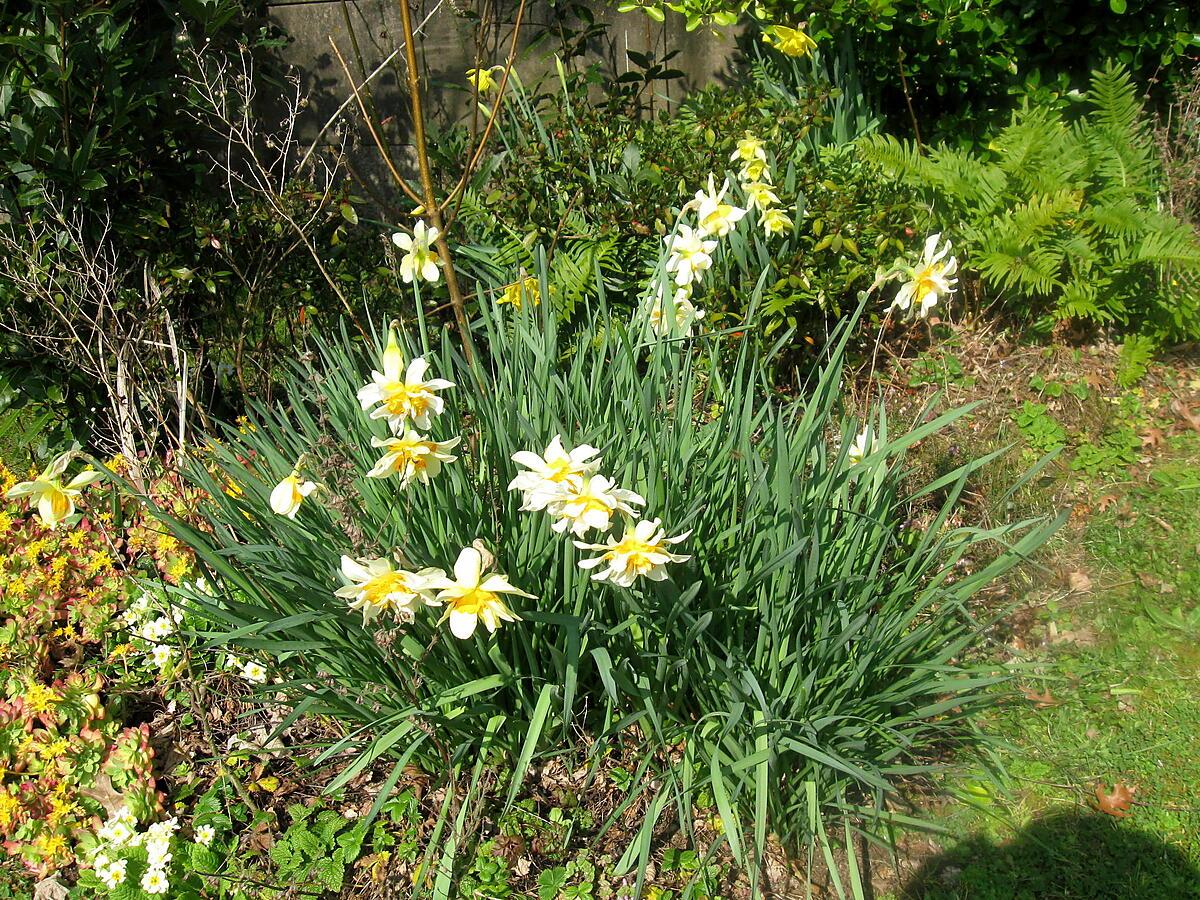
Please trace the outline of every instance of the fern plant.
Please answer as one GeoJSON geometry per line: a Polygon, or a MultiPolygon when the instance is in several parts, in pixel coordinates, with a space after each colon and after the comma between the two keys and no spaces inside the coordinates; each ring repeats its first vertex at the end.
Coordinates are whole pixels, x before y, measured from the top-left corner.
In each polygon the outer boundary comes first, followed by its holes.
{"type": "Polygon", "coordinates": [[[1200,243],[1193,229],[1159,208],[1160,165],[1134,84],[1122,65],[1112,63],[1093,73],[1086,115],[1070,122],[1057,110],[1026,105],[981,153],[942,145],[924,154],[918,146],[879,134],[863,138],[858,146],[866,159],[903,183],[922,192],[939,226],[950,233],[985,286],[1025,312],[1044,317],[1042,321],[1082,320],[1144,336],[1156,344],[1200,336],[1200,243]]]}

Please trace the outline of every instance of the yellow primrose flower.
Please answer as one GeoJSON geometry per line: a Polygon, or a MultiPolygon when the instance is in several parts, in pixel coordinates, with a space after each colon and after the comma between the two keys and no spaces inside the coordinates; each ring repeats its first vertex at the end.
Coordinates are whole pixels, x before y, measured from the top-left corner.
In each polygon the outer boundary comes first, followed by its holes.
{"type": "Polygon", "coordinates": [[[613,513],[620,512],[631,516],[636,515],[632,505],[645,505],[645,499],[634,492],[616,487],[612,480],[602,475],[591,475],[579,485],[565,485],[562,493],[548,504],[547,510],[558,519],[551,526],[557,532],[562,533],[569,530],[580,538],[590,529],[608,530],[613,513]]]}
{"type": "Polygon", "coordinates": [[[674,537],[667,537],[662,529],[660,519],[637,522],[632,531],[627,528],[619,542],[613,535],[608,535],[605,544],[591,544],[580,541],[573,542],[578,549],[603,551],[599,557],[579,561],[579,568],[592,569],[604,564],[605,567],[591,576],[593,580],[610,582],[623,587],[630,587],[640,576],[655,581],[661,581],[667,578],[665,566],[668,562],[680,563],[689,560],[690,556],[671,553],[667,546],[682,542],[690,536],[690,531],[674,537]]]}
{"type": "Polygon", "coordinates": [[[400,270],[402,280],[406,283],[412,283],[415,277],[419,277],[430,283],[436,283],[440,277],[440,260],[437,253],[431,248],[440,236],[440,230],[433,226],[426,226],[424,220],[418,220],[411,235],[403,231],[398,231],[392,235],[393,243],[406,253],[401,257],[400,270]]]}
{"type": "Polygon", "coordinates": [[[759,181],[752,181],[743,185],[749,204],[760,212],[765,212],[780,202],[778,197],[774,192],[770,184],[759,181]]]}
{"type": "Polygon", "coordinates": [[[724,238],[738,221],[746,214],[746,210],[724,202],[724,198],[729,188],[729,181],[725,181],[719,191],[715,186],[714,174],[709,173],[707,190],[697,191],[693,200],[686,207],[697,209],[698,231],[702,237],[712,235],[724,238]]]}
{"type": "Polygon", "coordinates": [[[531,599],[536,597],[511,585],[505,576],[497,573],[485,574],[494,561],[490,553],[485,556],[476,546],[463,548],[455,564],[453,581],[443,573],[429,579],[429,587],[439,590],[434,601],[447,604],[447,610],[441,621],[449,620],[451,632],[459,639],[469,639],[473,634],[481,621],[489,633],[494,633],[503,621],[521,621],[499,595],[513,594],[531,599]]]}
{"type": "Polygon", "coordinates": [[[368,473],[366,477],[383,478],[396,473],[400,476],[401,487],[407,487],[414,479],[425,485],[439,473],[443,463],[454,462],[458,457],[445,452],[455,447],[461,440],[460,436],[441,442],[427,439],[411,429],[405,429],[403,436],[384,439],[372,437],[371,445],[378,448],[388,448],[386,452],[368,473]]]}
{"type": "Polygon", "coordinates": [[[468,81],[480,95],[488,93],[498,83],[496,76],[504,73],[504,66],[498,65],[483,69],[474,68],[467,70],[466,77],[468,81]]]}
{"type": "Polygon", "coordinates": [[[761,217],[761,223],[766,234],[772,236],[792,230],[793,223],[789,216],[782,210],[777,208],[772,208],[765,211],[761,217]]]}
{"type": "Polygon", "coordinates": [[[298,461],[296,466],[291,473],[275,486],[270,495],[270,504],[272,511],[279,515],[285,516],[290,519],[294,519],[304,499],[317,489],[318,485],[311,481],[301,479],[298,461]]]}
{"type": "Polygon", "coordinates": [[[747,133],[744,137],[737,142],[736,149],[730,157],[730,161],[745,164],[757,160],[765,163],[767,159],[765,151],[765,142],[747,133]]]}
{"type": "Polygon", "coordinates": [[[711,268],[712,262],[712,254],[718,243],[714,240],[704,240],[705,235],[699,230],[693,231],[689,226],[680,224],[676,232],[664,238],[669,254],[665,268],[668,273],[673,273],[676,286],[687,287],[700,280],[703,272],[711,268]]]}
{"type": "Polygon", "coordinates": [[[949,241],[939,250],[937,246],[942,236],[938,233],[927,237],[922,255],[916,267],[910,270],[910,279],[902,285],[888,308],[888,312],[898,308],[907,312],[914,301],[918,304],[917,315],[925,319],[941,297],[953,293],[957,284],[957,279],[953,277],[957,269],[957,260],[952,256],[946,257],[952,247],[949,241]]]}
{"type": "Polygon", "coordinates": [[[357,396],[363,411],[377,407],[369,414],[372,419],[386,418],[393,432],[398,432],[406,421],[411,421],[416,428],[427,431],[430,426],[430,415],[439,415],[444,408],[444,401],[433,392],[454,387],[452,382],[442,379],[423,380],[430,363],[418,356],[405,369],[403,356],[395,330],[390,330],[388,344],[383,354],[383,372],[372,371],[372,382],[359,389],[357,396]]]}
{"type": "Polygon", "coordinates": [[[60,455],[41,473],[34,480],[17,484],[8,490],[5,496],[10,499],[28,496],[30,505],[36,504],[41,522],[47,527],[54,529],[75,511],[74,498],[80,495],[83,488],[101,478],[101,473],[88,468],[64,485],[61,478],[72,458],[76,455],[75,451],[69,451],[60,455]]]}
{"type": "Polygon", "coordinates": [[[584,477],[597,471],[602,461],[597,448],[585,444],[568,451],[564,447],[560,435],[555,435],[541,456],[531,451],[519,451],[512,455],[512,460],[528,470],[519,473],[508,485],[508,491],[518,490],[523,493],[522,511],[538,511],[546,508],[549,503],[559,497],[566,486],[581,487],[584,477]]]}
{"type": "Polygon", "coordinates": [[[809,55],[817,46],[816,42],[804,32],[804,26],[793,28],[780,25],[775,25],[764,30],[763,38],[765,42],[786,55],[794,57],[803,57],[809,55]]]}
{"type": "Polygon", "coordinates": [[[691,286],[678,288],[675,292],[671,304],[673,314],[669,314],[664,301],[664,293],[660,287],[655,297],[649,313],[650,326],[657,335],[665,337],[672,336],[691,337],[694,325],[705,316],[705,311],[696,307],[691,300],[691,286]]]}
{"type": "Polygon", "coordinates": [[[349,601],[350,609],[362,612],[364,624],[386,611],[391,611],[403,622],[411,622],[415,615],[415,609],[419,602],[428,605],[441,605],[430,596],[436,584],[445,579],[445,573],[440,569],[428,568],[415,572],[394,569],[390,560],[379,558],[367,558],[353,559],[343,554],[341,558],[341,573],[350,583],[334,591],[335,596],[349,601]]]}
{"type": "Polygon", "coordinates": [[[754,159],[747,162],[742,166],[739,177],[742,182],[764,182],[769,184],[772,178],[768,164],[765,160],[758,159],[754,159]]]}
{"type": "Polygon", "coordinates": [[[497,303],[502,304],[511,304],[518,310],[522,308],[524,299],[530,299],[534,306],[540,305],[540,290],[538,280],[532,277],[526,277],[511,284],[507,285],[501,298],[497,303]]]}

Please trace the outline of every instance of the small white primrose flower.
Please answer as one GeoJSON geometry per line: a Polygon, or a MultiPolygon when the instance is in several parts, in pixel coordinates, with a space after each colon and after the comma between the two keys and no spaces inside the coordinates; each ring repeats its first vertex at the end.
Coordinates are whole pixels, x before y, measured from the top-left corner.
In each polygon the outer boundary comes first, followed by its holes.
{"type": "Polygon", "coordinates": [[[173,630],[173,625],[172,620],[167,617],[163,616],[150,621],[144,624],[140,630],[140,636],[145,640],[151,642],[158,642],[169,636],[173,630]]]}
{"type": "Polygon", "coordinates": [[[133,827],[124,819],[111,818],[98,829],[97,833],[101,840],[113,847],[120,847],[130,842],[134,835],[133,827]]]}
{"type": "Polygon", "coordinates": [[[163,868],[152,868],[147,870],[141,879],[140,884],[143,890],[147,893],[153,895],[165,894],[170,886],[169,881],[163,868]]]}
{"type": "Polygon", "coordinates": [[[372,446],[386,449],[385,453],[368,473],[366,477],[385,478],[394,474],[399,476],[401,487],[407,487],[414,479],[425,485],[438,475],[443,464],[456,461],[458,457],[445,452],[455,447],[461,440],[460,436],[442,442],[426,439],[415,431],[406,428],[402,436],[383,439],[371,437],[372,446]]]}
{"type": "Polygon", "coordinates": [[[437,589],[436,601],[448,605],[441,621],[449,620],[450,628],[455,637],[466,640],[471,637],[481,621],[489,633],[494,633],[502,622],[513,622],[521,620],[507,605],[500,595],[511,594],[532,599],[536,597],[513,586],[504,575],[496,573],[485,574],[495,561],[489,552],[486,556],[475,546],[463,548],[455,564],[453,581],[443,573],[430,579],[430,586],[437,589]]]}
{"type": "Polygon", "coordinates": [[[256,661],[250,660],[241,664],[240,669],[240,675],[246,681],[252,684],[264,684],[267,680],[268,674],[266,668],[256,661]]]}
{"type": "Polygon", "coordinates": [[[170,838],[156,838],[146,841],[145,847],[147,852],[149,866],[155,868],[165,868],[174,856],[170,851],[170,838]]]}
{"type": "Polygon", "coordinates": [[[696,307],[691,300],[691,287],[681,287],[676,290],[671,301],[672,310],[668,310],[660,285],[649,313],[649,320],[652,330],[659,336],[673,336],[691,337],[695,324],[704,317],[705,311],[696,307]]]}
{"type": "Polygon", "coordinates": [[[370,419],[386,418],[393,433],[397,433],[405,423],[410,421],[418,429],[429,430],[431,415],[438,415],[443,411],[445,401],[434,392],[454,387],[452,382],[438,378],[423,380],[430,364],[422,357],[414,358],[406,367],[396,332],[390,329],[388,344],[383,354],[382,371],[372,370],[372,382],[359,389],[357,396],[363,411],[370,410],[370,419]]]}
{"type": "Polygon", "coordinates": [[[721,238],[727,236],[738,221],[745,216],[746,210],[723,201],[729,187],[729,181],[725,181],[719,191],[715,187],[714,177],[710,172],[707,191],[698,191],[690,205],[697,209],[698,229],[701,236],[714,235],[721,238]]]}
{"type": "Polygon", "coordinates": [[[341,559],[341,573],[350,583],[334,591],[335,596],[349,601],[350,609],[362,612],[364,624],[386,611],[392,611],[401,621],[412,622],[418,604],[439,605],[432,597],[435,582],[439,576],[444,579],[445,574],[441,569],[428,568],[415,572],[394,569],[390,561],[382,558],[361,558],[356,560],[343,555],[341,559]]]}
{"type": "Polygon", "coordinates": [[[439,257],[431,247],[439,238],[440,232],[435,226],[426,226],[424,220],[418,220],[411,235],[403,231],[398,231],[392,235],[393,244],[405,252],[401,259],[400,270],[402,280],[406,283],[411,283],[418,277],[433,284],[440,279],[439,257]]]}
{"type": "Polygon", "coordinates": [[[579,567],[585,569],[605,566],[591,576],[593,580],[610,582],[623,587],[630,587],[640,576],[659,582],[667,578],[665,565],[670,562],[678,563],[688,561],[691,557],[670,552],[668,545],[678,544],[690,537],[691,531],[672,537],[666,536],[659,519],[639,521],[631,531],[628,527],[619,542],[612,534],[608,535],[604,544],[591,544],[580,541],[573,541],[578,549],[602,551],[601,555],[595,558],[580,560],[579,567]]]}
{"type": "Polygon", "coordinates": [[[541,456],[531,451],[519,451],[512,455],[512,460],[527,469],[516,476],[508,486],[508,491],[519,490],[523,495],[522,511],[537,511],[545,509],[549,503],[561,496],[563,489],[569,486],[581,486],[584,477],[597,471],[602,461],[597,448],[585,444],[568,451],[564,447],[560,435],[555,435],[541,456]]]}
{"type": "Polygon", "coordinates": [[[948,255],[952,245],[948,240],[939,251],[938,246],[941,236],[939,232],[930,236],[926,240],[922,255],[916,267],[909,271],[909,278],[900,288],[887,311],[899,308],[907,313],[914,302],[917,306],[916,314],[921,318],[925,318],[943,295],[947,297],[956,289],[957,280],[954,276],[957,269],[957,259],[948,255]]]}
{"type": "Polygon", "coordinates": [[[299,462],[297,467],[272,490],[270,497],[270,505],[273,512],[291,519],[295,518],[301,504],[318,486],[312,481],[302,480],[299,471],[299,462]]]}
{"type": "Polygon", "coordinates": [[[854,439],[847,451],[847,460],[850,465],[858,465],[875,450],[875,441],[871,426],[867,425],[854,439]]]}
{"type": "Polygon", "coordinates": [[[151,653],[151,660],[156,667],[163,669],[170,663],[173,655],[173,650],[170,646],[163,644],[158,644],[153,649],[151,653]]]}
{"type": "Polygon", "coordinates": [[[636,515],[633,505],[645,506],[645,500],[635,492],[616,487],[612,480],[602,475],[591,475],[579,485],[567,485],[562,493],[547,506],[548,511],[558,519],[551,526],[556,532],[563,533],[569,530],[578,537],[582,537],[589,529],[609,530],[613,513],[620,512],[630,516],[636,515]]]}
{"type": "Polygon", "coordinates": [[[743,138],[737,141],[736,148],[730,157],[730,161],[745,164],[757,160],[765,163],[767,159],[765,149],[765,142],[753,136],[748,131],[743,138]]]}
{"type": "Polygon", "coordinates": [[[206,847],[210,846],[215,838],[215,827],[209,824],[197,826],[194,831],[195,842],[200,845],[206,847]]]}
{"type": "Polygon", "coordinates": [[[760,221],[767,236],[772,236],[792,230],[793,225],[792,220],[782,209],[772,208],[765,211],[761,216],[760,221]]]}
{"type": "Polygon", "coordinates": [[[163,840],[168,839],[179,829],[179,824],[178,817],[173,816],[165,820],[151,824],[147,829],[147,834],[150,839],[155,840],[163,840]]]}
{"type": "Polygon", "coordinates": [[[101,864],[98,857],[95,869],[97,876],[109,891],[114,890],[126,880],[127,872],[127,860],[119,859],[101,864]]]}
{"type": "Polygon", "coordinates": [[[760,181],[752,181],[743,185],[748,201],[752,207],[764,213],[780,202],[778,197],[774,192],[770,184],[760,181]]]}
{"type": "Polygon", "coordinates": [[[682,287],[690,286],[694,282],[699,281],[703,272],[711,268],[712,262],[711,254],[716,249],[717,241],[704,239],[704,235],[699,231],[694,231],[689,226],[680,224],[675,233],[663,239],[670,253],[666,265],[666,271],[674,274],[675,283],[682,287]]]}
{"type": "Polygon", "coordinates": [[[69,451],[58,456],[32,481],[19,483],[10,488],[5,495],[9,500],[28,496],[30,506],[36,506],[39,518],[43,525],[53,530],[64,520],[75,512],[74,499],[82,493],[82,489],[100,478],[102,473],[88,468],[66,483],[62,483],[62,476],[76,452],[69,451]]]}

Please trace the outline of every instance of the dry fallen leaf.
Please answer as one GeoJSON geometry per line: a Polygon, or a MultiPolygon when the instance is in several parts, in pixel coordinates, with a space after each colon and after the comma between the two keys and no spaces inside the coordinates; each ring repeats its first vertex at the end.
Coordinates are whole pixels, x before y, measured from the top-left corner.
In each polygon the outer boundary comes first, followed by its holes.
{"type": "Polygon", "coordinates": [[[1140,437],[1142,448],[1158,448],[1163,442],[1165,436],[1162,430],[1156,427],[1149,427],[1140,437]]]}
{"type": "Polygon", "coordinates": [[[1123,818],[1127,816],[1136,790],[1136,786],[1130,786],[1120,782],[1114,783],[1112,793],[1105,793],[1102,781],[1095,786],[1095,793],[1098,810],[1113,817],[1123,818]]]}
{"type": "Polygon", "coordinates": [[[1085,573],[1081,571],[1074,571],[1069,574],[1068,579],[1068,584],[1071,591],[1078,593],[1085,593],[1090,591],[1092,584],[1089,576],[1085,573]]]}
{"type": "Polygon", "coordinates": [[[1095,506],[1099,512],[1103,512],[1110,508],[1113,504],[1117,502],[1118,498],[1116,494],[1109,493],[1103,495],[1097,499],[1095,506]]]}
{"type": "Polygon", "coordinates": [[[1177,414],[1190,428],[1200,433],[1200,416],[1193,413],[1189,407],[1180,400],[1175,400],[1171,405],[1171,410],[1177,414]]]}
{"type": "Polygon", "coordinates": [[[1036,709],[1045,709],[1057,705],[1057,699],[1053,697],[1049,688],[1045,689],[1043,693],[1038,693],[1032,688],[1023,688],[1022,692],[1026,698],[1034,703],[1036,709]]]}
{"type": "Polygon", "coordinates": [[[69,890],[55,875],[38,881],[33,891],[33,900],[65,900],[69,895],[69,890]]]}

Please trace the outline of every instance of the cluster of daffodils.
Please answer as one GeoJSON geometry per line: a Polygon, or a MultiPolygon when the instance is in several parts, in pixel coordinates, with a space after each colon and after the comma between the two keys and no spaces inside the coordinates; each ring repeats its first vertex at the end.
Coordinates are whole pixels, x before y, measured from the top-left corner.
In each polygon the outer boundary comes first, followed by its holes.
{"type": "Polygon", "coordinates": [[[93,483],[100,478],[100,472],[87,468],[68,481],[63,480],[64,473],[77,452],[72,450],[59,455],[39,474],[32,480],[15,484],[4,495],[9,499],[27,498],[31,508],[36,507],[38,516],[44,526],[52,530],[75,513],[75,500],[82,492],[83,488],[93,483]]]}
{"type": "MultiPolygon", "coordinates": [[[[170,889],[170,869],[178,836],[179,822],[175,817],[152,824],[140,832],[138,820],[127,807],[120,807],[96,832],[97,842],[91,856],[91,866],[97,877],[111,892],[128,881],[131,869],[142,872],[137,883],[146,894],[165,895],[170,889]]],[[[193,828],[193,841],[204,848],[210,846],[216,835],[213,825],[201,825],[193,828]]]]}
{"type": "Polygon", "coordinates": [[[691,557],[670,552],[669,547],[686,540],[690,532],[671,537],[663,530],[660,519],[638,521],[634,507],[645,506],[644,498],[632,491],[623,489],[599,472],[602,461],[596,448],[585,444],[571,450],[565,449],[560,436],[556,435],[542,453],[521,450],[511,458],[525,469],[511,481],[508,490],[522,493],[522,510],[530,512],[544,511],[554,518],[553,530],[582,538],[591,531],[607,532],[611,529],[614,515],[619,513],[624,521],[624,532],[620,540],[610,533],[602,544],[573,539],[576,548],[598,552],[598,556],[581,560],[578,565],[584,570],[599,569],[592,576],[593,580],[610,582],[623,587],[631,587],[640,576],[658,582],[667,579],[666,564],[687,561],[691,557]]]}
{"type": "Polygon", "coordinates": [[[174,658],[174,648],[168,643],[182,622],[182,612],[177,609],[164,610],[162,605],[148,592],[144,592],[129,605],[122,615],[122,621],[131,634],[131,644],[135,650],[141,651],[147,661],[156,668],[166,671],[174,658]]]}
{"type": "Polygon", "coordinates": [[[737,143],[730,159],[739,165],[739,181],[749,205],[757,211],[759,220],[768,238],[790,230],[794,224],[791,219],[779,205],[780,201],[773,186],[773,177],[767,157],[764,141],[748,133],[737,143]]]}
{"type": "Polygon", "coordinates": [[[411,234],[404,231],[397,231],[392,236],[392,240],[396,247],[403,252],[400,263],[400,273],[403,281],[407,284],[419,279],[431,283],[436,283],[440,278],[441,273],[440,269],[441,261],[433,246],[442,234],[436,226],[427,226],[423,220],[418,220],[411,234]]]}
{"type": "Polygon", "coordinates": [[[957,286],[957,259],[950,254],[951,244],[948,240],[939,248],[941,233],[929,235],[925,242],[922,254],[916,265],[899,264],[883,279],[897,278],[902,281],[901,287],[888,307],[888,313],[899,309],[903,315],[911,315],[924,319],[939,302],[954,292],[957,286]]]}

